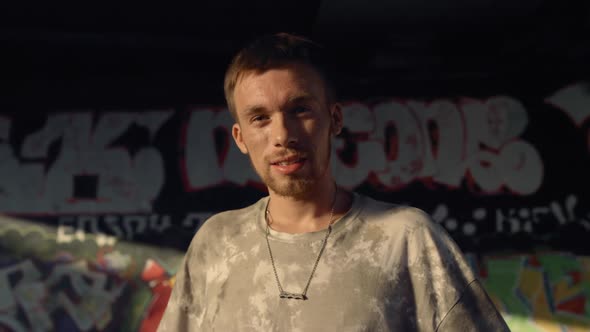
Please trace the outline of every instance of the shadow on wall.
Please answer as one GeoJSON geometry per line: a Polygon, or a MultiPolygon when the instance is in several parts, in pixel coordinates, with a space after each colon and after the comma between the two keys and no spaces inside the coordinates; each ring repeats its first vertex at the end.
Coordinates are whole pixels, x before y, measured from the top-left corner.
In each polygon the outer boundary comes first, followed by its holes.
{"type": "MultiPolygon", "coordinates": [[[[68,242],[58,241],[59,235],[55,228],[8,217],[0,217],[0,241],[2,248],[0,259],[0,330],[19,331],[37,330],[82,331],[90,330],[105,331],[155,331],[165,309],[174,281],[174,276],[183,256],[182,252],[119,241],[99,241],[101,234],[86,234],[68,242]]],[[[530,255],[488,255],[478,260],[474,254],[467,254],[468,261],[479,276],[497,307],[501,310],[512,331],[518,332],[586,331],[590,330],[590,257],[565,253],[547,252],[530,255]]]]}

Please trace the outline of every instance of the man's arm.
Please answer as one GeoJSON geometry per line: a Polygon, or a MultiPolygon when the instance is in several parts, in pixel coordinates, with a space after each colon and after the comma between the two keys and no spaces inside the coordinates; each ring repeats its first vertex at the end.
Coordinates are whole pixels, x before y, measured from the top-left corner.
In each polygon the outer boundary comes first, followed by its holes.
{"type": "Polygon", "coordinates": [[[176,275],[173,289],[164,314],[161,320],[158,328],[158,332],[198,331],[202,329],[206,309],[203,302],[206,281],[207,251],[205,247],[203,239],[207,237],[204,224],[194,237],[183,259],[180,267],[176,275]]]}
{"type": "Polygon", "coordinates": [[[417,306],[417,316],[419,329],[429,331],[509,331],[508,327],[484,289],[479,282],[458,246],[441,226],[433,222],[426,213],[415,211],[416,226],[412,228],[409,238],[409,265],[410,275],[417,306]]]}
{"type": "Polygon", "coordinates": [[[164,314],[161,320],[157,332],[180,331],[190,331],[192,326],[191,319],[192,296],[192,292],[190,280],[190,273],[188,269],[188,263],[191,257],[189,247],[189,250],[183,259],[182,264],[176,275],[173,289],[164,314]]]}
{"type": "Polygon", "coordinates": [[[443,319],[437,328],[435,332],[449,332],[462,331],[466,332],[493,331],[510,331],[509,328],[478,280],[474,280],[463,293],[458,302],[454,305],[443,319]]]}

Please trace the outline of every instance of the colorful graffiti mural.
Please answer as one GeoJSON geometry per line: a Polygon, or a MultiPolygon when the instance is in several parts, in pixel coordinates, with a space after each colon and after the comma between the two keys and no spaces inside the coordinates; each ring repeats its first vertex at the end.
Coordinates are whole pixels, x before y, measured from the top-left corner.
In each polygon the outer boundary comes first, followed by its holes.
{"type": "MultiPolygon", "coordinates": [[[[183,255],[181,251],[173,251],[120,241],[113,245],[98,246],[93,234],[85,234],[84,240],[77,239],[67,243],[57,243],[57,229],[19,220],[1,218],[0,239],[4,250],[0,258],[0,331],[155,331],[164,312],[174,281],[174,275],[183,255]]],[[[590,256],[578,256],[568,253],[540,252],[528,255],[488,255],[466,254],[467,259],[507,321],[512,331],[527,332],[590,331],[590,256]]]]}
{"type": "Polygon", "coordinates": [[[57,242],[58,233],[55,228],[37,225],[24,221],[2,217],[0,227],[1,250],[0,259],[0,331],[155,331],[166,306],[173,284],[175,269],[182,257],[182,252],[119,241],[114,245],[106,244],[98,247],[95,234],[85,234],[84,239],[63,243],[57,242]]]}
{"type": "Polygon", "coordinates": [[[566,331],[576,332],[590,331],[590,257],[577,257],[571,254],[561,253],[539,253],[532,255],[497,257],[488,256],[478,265],[474,266],[496,306],[502,311],[506,320],[513,331],[557,332],[566,331]]]}

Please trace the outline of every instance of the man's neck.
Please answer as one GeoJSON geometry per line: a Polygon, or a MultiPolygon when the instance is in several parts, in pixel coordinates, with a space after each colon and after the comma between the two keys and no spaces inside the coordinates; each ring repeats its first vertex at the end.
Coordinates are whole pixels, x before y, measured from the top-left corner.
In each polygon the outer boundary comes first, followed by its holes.
{"type": "Polygon", "coordinates": [[[332,213],[332,221],[340,217],[349,209],[352,199],[350,193],[338,188],[332,181],[332,185],[320,186],[316,186],[317,190],[302,198],[298,198],[281,196],[269,190],[270,200],[268,208],[270,215],[267,220],[270,224],[271,228],[277,231],[289,233],[304,233],[318,231],[327,228],[330,222],[330,216],[332,213]]]}

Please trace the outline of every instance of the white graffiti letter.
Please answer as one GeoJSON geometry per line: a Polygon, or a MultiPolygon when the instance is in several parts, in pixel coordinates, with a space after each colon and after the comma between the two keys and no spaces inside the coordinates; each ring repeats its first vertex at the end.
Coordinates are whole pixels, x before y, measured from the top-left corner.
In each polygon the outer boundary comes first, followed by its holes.
{"type": "Polygon", "coordinates": [[[389,147],[389,151],[385,151],[388,162],[385,170],[377,173],[380,180],[384,185],[391,187],[407,184],[416,178],[422,171],[424,165],[425,145],[424,137],[419,127],[417,120],[406,106],[397,102],[387,102],[375,106],[374,110],[376,121],[380,126],[373,134],[375,138],[383,142],[383,147],[389,147]],[[396,132],[393,136],[387,133],[388,129],[392,129],[396,132]]]}
{"type": "MultiPolygon", "coordinates": [[[[338,138],[332,145],[331,163],[333,172],[338,183],[348,188],[353,188],[366,180],[370,172],[376,170],[384,170],[386,162],[381,141],[371,139],[352,139],[351,143],[355,145],[356,158],[353,164],[344,163],[338,155],[340,150],[347,145],[343,138],[338,138]]],[[[342,109],[344,122],[344,127],[352,136],[359,135],[369,136],[369,134],[375,130],[375,120],[371,112],[366,105],[357,103],[344,105],[342,109]]]]}

